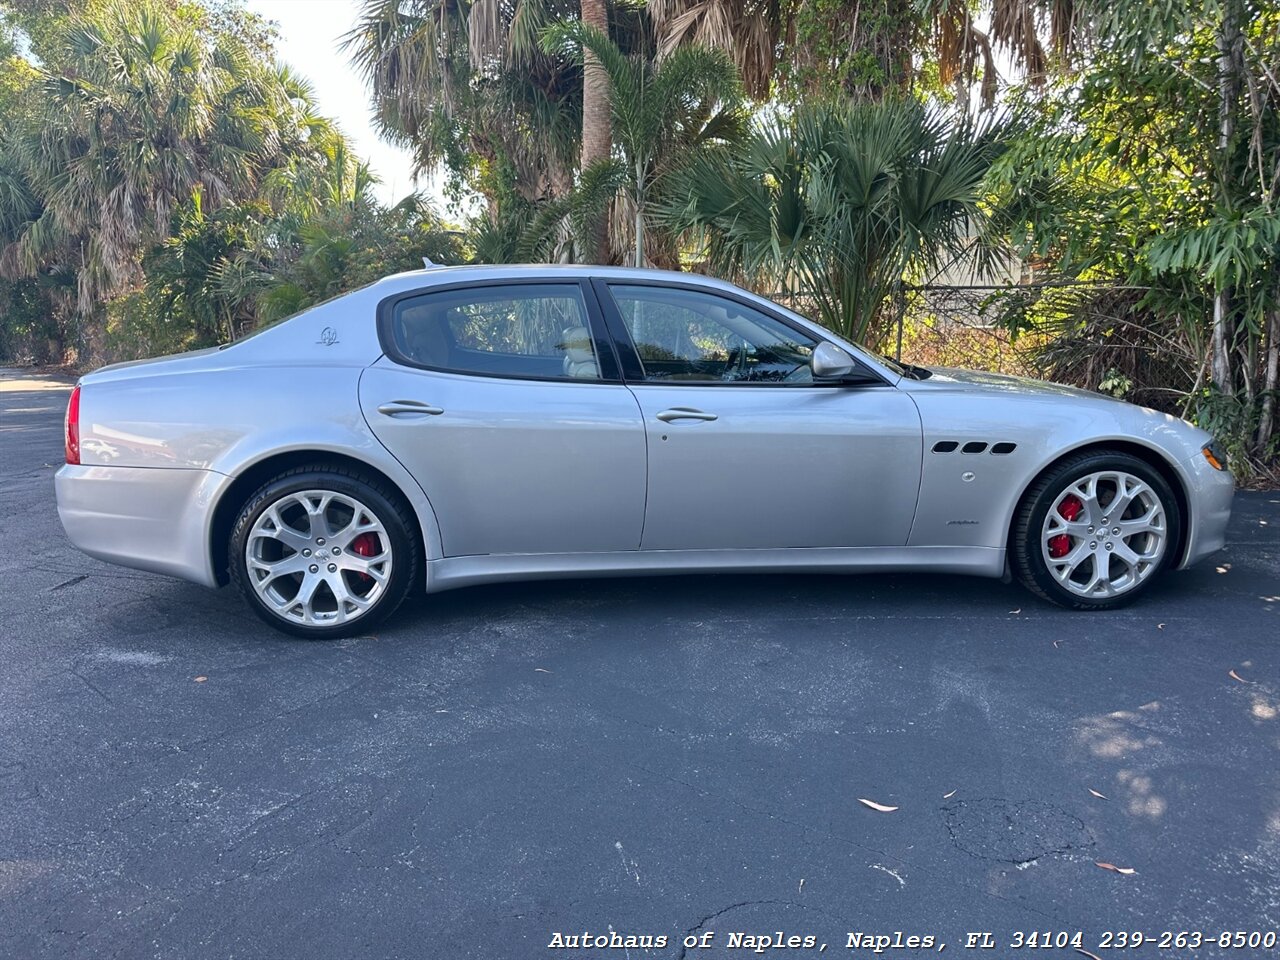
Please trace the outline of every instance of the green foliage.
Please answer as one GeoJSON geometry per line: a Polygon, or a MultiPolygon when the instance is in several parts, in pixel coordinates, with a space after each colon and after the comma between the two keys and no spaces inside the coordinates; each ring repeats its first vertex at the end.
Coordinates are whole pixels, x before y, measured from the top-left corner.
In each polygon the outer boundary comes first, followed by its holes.
{"type": "Polygon", "coordinates": [[[71,350],[82,364],[210,345],[395,269],[421,267],[421,256],[454,263],[464,258],[460,241],[415,197],[389,211],[372,200],[373,177],[330,121],[316,113],[307,83],[274,62],[272,30],[238,6],[177,0],[89,0],[68,5],[59,0],[27,0],[13,20],[29,40],[30,56],[22,55],[9,20],[0,20],[0,54],[19,64],[0,86],[0,245],[0,356],[60,361],[71,350]]]}
{"type": "Polygon", "coordinates": [[[674,228],[702,233],[713,269],[779,288],[797,283],[812,294],[822,323],[858,340],[880,341],[892,318],[885,309],[888,298],[908,278],[928,277],[956,258],[975,257],[980,269],[996,251],[974,239],[986,220],[981,205],[984,179],[1003,149],[1004,127],[990,122],[979,125],[932,112],[912,101],[890,101],[837,105],[822,103],[800,107],[792,116],[765,121],[741,146],[700,157],[676,176],[663,214],[674,228]]]}
{"type": "Polygon", "coordinates": [[[790,5],[791,29],[779,76],[782,97],[795,104],[808,98],[840,96],[873,99],[906,92],[913,77],[913,53],[919,48],[925,23],[924,13],[915,4],[898,0],[876,0],[852,4],[844,0],[797,0],[790,5]]]}
{"type": "Polygon", "coordinates": [[[202,189],[208,206],[215,207],[254,197],[269,174],[282,167],[325,166],[329,158],[323,149],[334,137],[284,75],[261,63],[238,33],[217,30],[199,6],[117,1],[96,3],[56,21],[57,29],[44,38],[46,66],[40,69],[40,108],[4,132],[5,179],[22,185],[0,191],[0,269],[10,276],[34,276],[54,264],[67,264],[77,275],[77,307],[82,314],[91,314],[97,305],[140,284],[140,252],[167,236],[173,212],[202,189]]]}
{"type": "Polygon", "coordinates": [[[235,261],[223,274],[224,290],[232,277],[248,277],[250,282],[233,285],[240,290],[256,290],[257,315],[263,323],[274,322],[321,301],[372,282],[390,273],[422,268],[424,256],[433,263],[454,264],[466,261],[462,233],[449,229],[423,200],[414,194],[389,210],[367,200],[331,209],[304,223],[293,237],[277,236],[235,261]]]}
{"type": "MultiPolygon", "coordinates": [[[[584,223],[605,206],[615,191],[625,189],[631,212],[634,266],[646,264],[646,233],[650,232],[654,211],[667,202],[669,181],[700,154],[738,142],[745,131],[744,94],[736,65],[725,52],[694,45],[682,46],[658,61],[653,52],[641,50],[626,55],[608,36],[580,22],[563,22],[547,28],[542,34],[543,47],[581,64],[586,51],[592,53],[609,78],[613,136],[617,157],[584,171],[567,207],[584,223]]],[[[659,258],[671,266],[678,257],[676,237],[659,234],[656,245],[659,258]]]]}
{"type": "Polygon", "coordinates": [[[581,137],[582,69],[545,55],[535,41],[545,26],[578,12],[573,0],[517,0],[513,4],[487,0],[459,4],[450,0],[363,0],[360,18],[347,38],[346,47],[371,84],[376,122],[385,135],[412,150],[419,169],[426,172],[444,164],[456,195],[467,185],[492,199],[513,184],[527,202],[563,195],[571,185],[581,137]],[[494,177],[495,167],[513,169],[515,178],[494,177]]]}
{"type": "MultiPolygon", "coordinates": [[[[1135,381],[1137,390],[1162,389],[1186,397],[1185,408],[1236,450],[1234,460],[1246,474],[1274,457],[1276,386],[1268,358],[1276,356],[1280,319],[1280,84],[1273,66],[1280,61],[1280,12],[1274,4],[1241,0],[1170,0],[1153,4],[1120,2],[1085,7],[1092,42],[1084,69],[1024,98],[1037,119],[1003,159],[998,180],[1000,225],[1044,276],[1118,284],[1140,290],[1124,320],[1131,330],[1188,358],[1179,377],[1157,383],[1135,381]],[[1238,29],[1238,46],[1228,40],[1238,29]]],[[[1095,342],[1103,366],[1125,366],[1118,353],[1135,349],[1133,333],[1095,342]]],[[[1062,336],[1075,337],[1087,321],[1078,313],[1074,329],[1068,317],[1062,336]]],[[[1032,311],[1018,319],[1023,324],[1043,321],[1032,311]]]]}

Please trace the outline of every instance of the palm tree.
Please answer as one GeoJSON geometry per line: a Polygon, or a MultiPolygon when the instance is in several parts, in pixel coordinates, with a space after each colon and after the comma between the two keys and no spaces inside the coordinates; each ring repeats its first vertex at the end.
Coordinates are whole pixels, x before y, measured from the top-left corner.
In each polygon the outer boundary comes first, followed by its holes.
{"type": "Polygon", "coordinates": [[[802,106],[791,117],[768,120],[739,146],[701,155],[674,175],[661,216],[675,230],[699,232],[705,239],[711,264],[716,270],[777,288],[798,279],[808,286],[822,323],[856,340],[878,341],[887,328],[884,305],[906,277],[928,277],[952,260],[977,255],[980,268],[993,250],[973,245],[972,234],[985,222],[980,202],[985,175],[1002,151],[1002,129],[991,123],[983,126],[930,111],[915,102],[890,100],[857,104],[802,106]]]}
{"type": "Polygon", "coordinates": [[[584,131],[582,71],[546,56],[537,44],[538,33],[549,24],[587,9],[574,0],[364,0],[359,21],[347,36],[345,47],[370,84],[376,121],[383,135],[412,149],[418,171],[431,171],[443,162],[456,177],[467,179],[494,203],[509,190],[531,202],[564,195],[571,189],[584,131]]]}
{"type": "Polygon", "coordinates": [[[983,102],[993,104],[997,82],[994,48],[998,47],[1033,80],[1042,80],[1054,59],[1069,62],[1087,30],[1086,0],[920,0],[904,3],[869,0],[820,5],[761,0],[648,0],[647,7],[656,31],[661,56],[691,41],[727,51],[738,64],[750,95],[761,101],[775,94],[780,79],[793,99],[837,92],[872,99],[901,94],[913,79],[914,69],[909,50],[930,46],[943,84],[954,84],[962,102],[967,102],[969,86],[980,79],[983,102]],[[862,83],[853,83],[847,73],[865,73],[862,83]],[[990,22],[987,32],[976,27],[979,18],[990,22]]]}
{"type": "Polygon", "coordinates": [[[745,90],[756,101],[764,101],[772,94],[777,72],[779,50],[793,13],[793,5],[771,0],[648,0],[646,7],[654,27],[659,57],[666,57],[687,43],[721,50],[729,54],[737,65],[745,90]]]}
{"type": "Polygon", "coordinates": [[[231,33],[211,30],[206,23],[159,2],[127,3],[102,3],[56,23],[62,34],[60,59],[42,74],[43,109],[7,133],[3,149],[12,165],[11,176],[25,184],[25,190],[0,190],[0,224],[5,224],[0,270],[10,277],[33,276],[58,264],[69,264],[76,276],[78,310],[86,315],[110,297],[141,282],[140,251],[170,234],[173,214],[199,190],[208,210],[254,194],[267,172],[308,150],[316,127],[308,104],[231,33]]]}
{"type": "MultiPolygon", "coordinates": [[[[621,158],[603,157],[584,169],[584,180],[589,173],[600,200],[609,186],[623,187],[632,210],[633,265],[645,266],[646,222],[663,196],[666,179],[701,152],[736,140],[744,131],[741,84],[736,66],[724,52],[687,44],[660,61],[642,51],[627,56],[605,33],[581,21],[554,25],[542,35],[545,48],[580,60],[591,56],[606,75],[613,132],[621,158]]],[[[668,262],[675,259],[675,250],[666,250],[668,262]]]]}
{"type": "MultiPolygon", "coordinates": [[[[594,50],[586,50],[583,63],[582,142],[579,170],[585,172],[596,164],[608,161],[612,155],[613,143],[610,75],[594,50]]],[[[581,0],[581,26],[606,39],[609,35],[608,6],[606,0],[581,0]]],[[[595,248],[604,250],[608,231],[607,219],[602,212],[595,215],[587,225],[595,248]]]]}

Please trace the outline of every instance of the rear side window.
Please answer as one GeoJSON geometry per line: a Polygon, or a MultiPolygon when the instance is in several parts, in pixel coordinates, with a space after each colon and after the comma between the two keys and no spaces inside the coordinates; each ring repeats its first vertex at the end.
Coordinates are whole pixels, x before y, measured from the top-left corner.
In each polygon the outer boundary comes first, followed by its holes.
{"type": "Polygon", "coordinates": [[[581,291],[577,284],[528,284],[442,291],[404,299],[394,303],[387,330],[393,342],[392,358],[414,365],[453,372],[524,378],[598,380],[601,376],[581,291]]]}

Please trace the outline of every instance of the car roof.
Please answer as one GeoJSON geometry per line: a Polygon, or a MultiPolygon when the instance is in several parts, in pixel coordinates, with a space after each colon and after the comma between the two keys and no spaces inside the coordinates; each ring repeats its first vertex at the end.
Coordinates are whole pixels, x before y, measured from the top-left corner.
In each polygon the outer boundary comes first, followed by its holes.
{"type": "Polygon", "coordinates": [[[439,285],[489,280],[550,279],[580,279],[584,278],[654,280],[702,286],[736,292],[740,289],[723,280],[694,273],[646,268],[577,264],[485,264],[481,265],[437,266],[394,274],[373,283],[381,295],[439,285]]]}

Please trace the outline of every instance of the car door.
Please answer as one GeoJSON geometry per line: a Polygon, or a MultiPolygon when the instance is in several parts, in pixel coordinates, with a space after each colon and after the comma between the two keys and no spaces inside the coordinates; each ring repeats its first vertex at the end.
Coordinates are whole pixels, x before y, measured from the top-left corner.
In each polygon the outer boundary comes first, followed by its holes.
{"type": "Polygon", "coordinates": [[[642,546],[643,550],[903,546],[909,537],[920,482],[922,432],[920,418],[911,398],[871,372],[858,383],[820,383],[813,380],[808,361],[818,338],[783,318],[730,295],[670,283],[597,282],[628,383],[642,410],[648,441],[648,490],[642,546]]]}
{"type": "Polygon", "coordinates": [[[643,519],[646,450],[644,428],[635,398],[619,379],[616,360],[595,313],[591,288],[576,281],[534,281],[430,289],[385,300],[379,307],[379,335],[386,354],[364,372],[360,385],[361,409],[374,434],[417,478],[435,510],[445,555],[571,553],[638,549],[643,519]]]}

